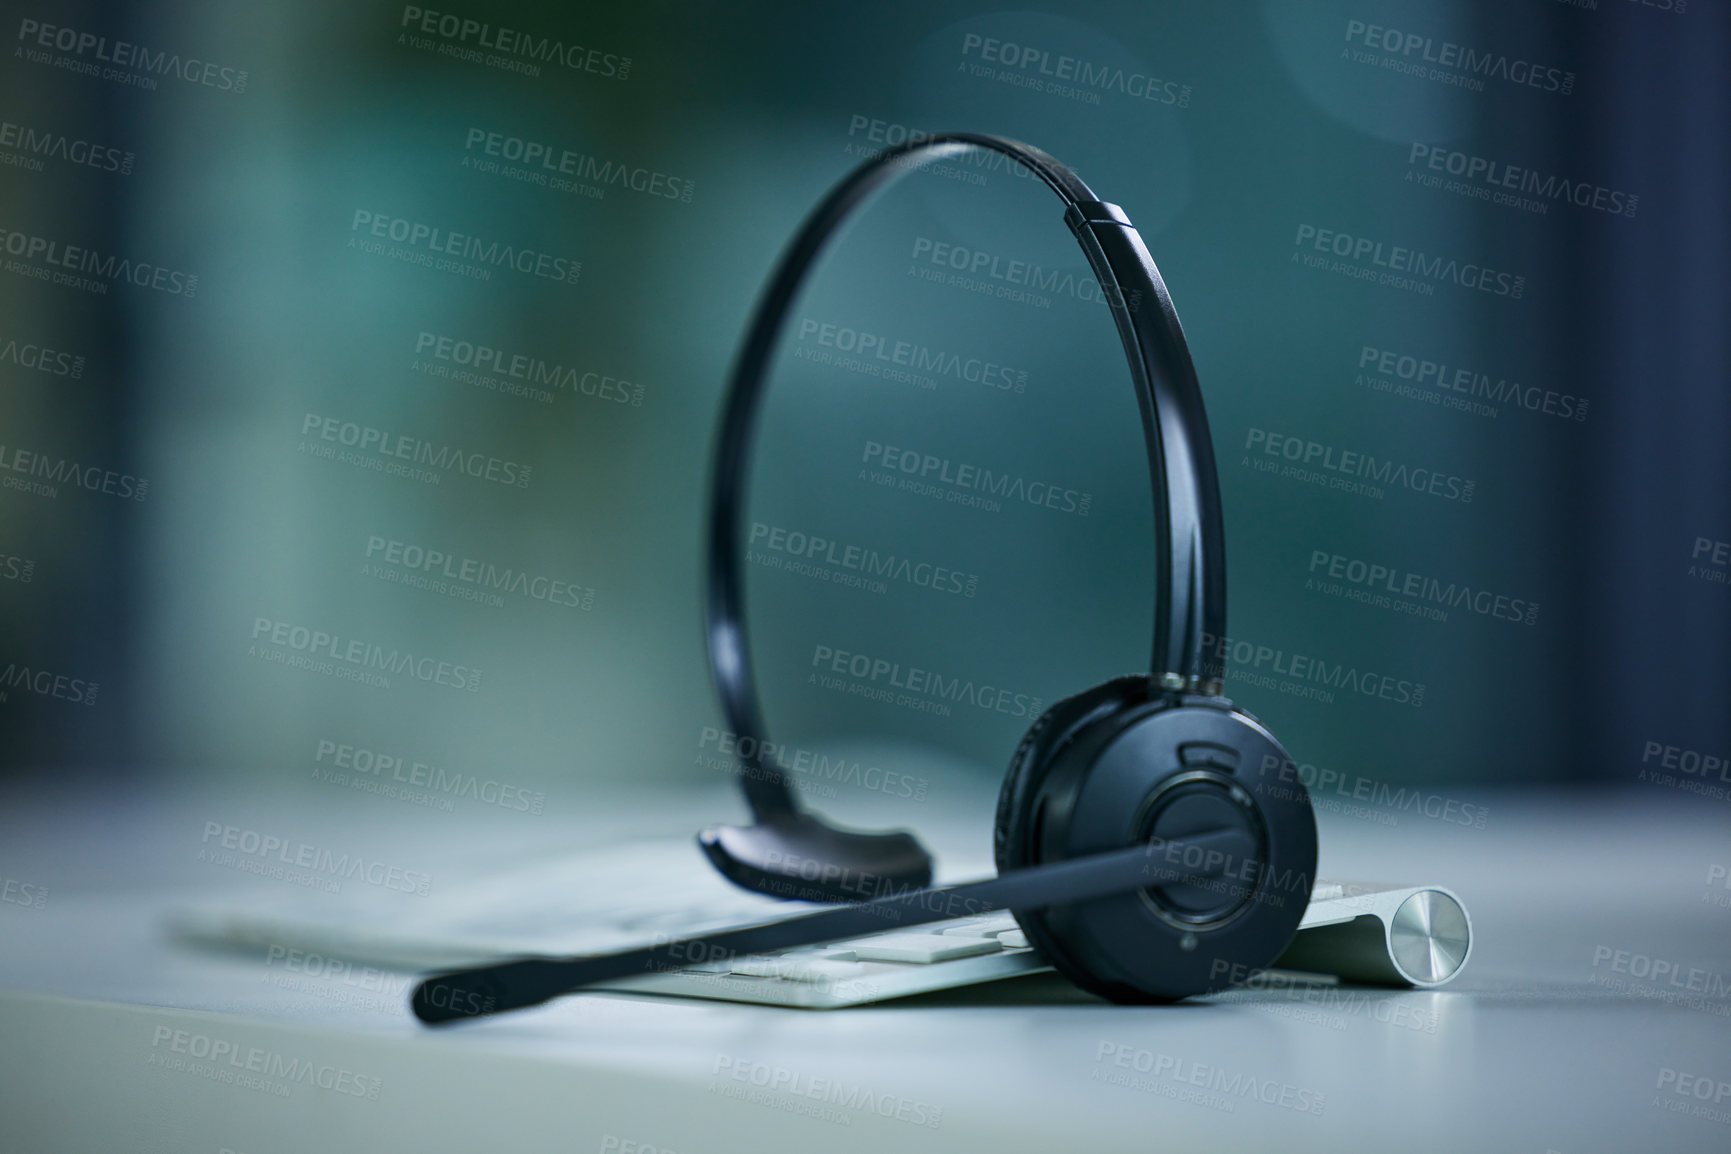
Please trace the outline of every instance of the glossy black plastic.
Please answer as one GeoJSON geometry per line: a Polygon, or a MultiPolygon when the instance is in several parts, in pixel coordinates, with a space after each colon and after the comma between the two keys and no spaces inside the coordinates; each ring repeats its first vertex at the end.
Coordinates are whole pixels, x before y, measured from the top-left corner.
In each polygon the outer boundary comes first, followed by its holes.
{"type": "Polygon", "coordinates": [[[1160,1002],[1227,989],[1273,963],[1292,940],[1309,901],[1318,854],[1313,810],[1303,785],[1264,770],[1288,764],[1284,750],[1262,725],[1221,698],[1163,693],[1144,679],[1128,678],[1102,685],[1052,707],[1019,749],[1001,791],[995,841],[996,865],[1006,873],[1152,841],[1178,845],[1204,828],[1218,837],[1230,828],[1248,849],[1210,874],[1208,885],[1170,885],[1016,914],[1029,938],[1059,971],[1082,988],[1117,1002],[1160,1002]]]}
{"type": "Polygon", "coordinates": [[[1134,846],[949,888],[904,890],[881,882],[872,900],[793,918],[606,955],[570,958],[531,957],[428,977],[417,986],[410,999],[414,1014],[426,1024],[442,1024],[528,1007],[597,983],[787,949],[1005,909],[1032,910],[1158,884],[1196,884],[1208,881],[1207,873],[1181,863],[1194,856],[1199,861],[1231,860],[1243,853],[1242,839],[1233,831],[1200,834],[1179,843],[1134,846]]]}
{"type": "MultiPolygon", "coordinates": [[[[713,827],[702,836],[704,850],[727,877],[748,888],[777,893],[791,875],[781,864],[816,840],[807,823],[822,821],[802,810],[780,767],[762,757],[764,729],[743,614],[743,522],[749,458],[769,367],[790,309],[809,271],[843,222],[878,188],[921,164],[977,148],[998,152],[1025,166],[1057,194],[1108,303],[1123,344],[1145,432],[1157,540],[1151,670],[1190,688],[1217,689],[1222,672],[1205,639],[1224,635],[1225,589],[1223,533],[1213,449],[1199,387],[1176,311],[1147,249],[1121,209],[1099,200],[1077,175],[1040,149],[989,134],[942,134],[880,153],[845,177],[809,215],[780,261],[753,315],[724,400],[711,476],[708,551],[707,639],[712,676],[726,722],[743,747],[753,749],[739,780],[756,823],[755,827],[713,827]]],[[[836,831],[836,848],[849,867],[916,884],[931,873],[930,856],[905,832],[836,831]]],[[[851,900],[839,889],[829,893],[830,900],[851,900]]]]}

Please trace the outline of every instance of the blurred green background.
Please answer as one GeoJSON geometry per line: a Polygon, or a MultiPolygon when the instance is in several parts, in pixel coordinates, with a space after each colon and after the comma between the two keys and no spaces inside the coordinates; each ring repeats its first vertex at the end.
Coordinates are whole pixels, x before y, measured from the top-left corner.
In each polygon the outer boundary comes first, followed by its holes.
{"type": "MultiPolygon", "coordinates": [[[[0,359],[0,443],[149,480],[143,501],[61,483],[56,495],[0,490],[0,553],[30,562],[30,580],[0,580],[0,664],[101,685],[94,703],[12,684],[0,704],[0,757],[11,774],[303,779],[339,744],[521,784],[576,805],[588,781],[711,779],[699,564],[712,423],[735,344],[770,265],[809,207],[862,156],[912,130],[1001,132],[1053,152],[1138,223],[1175,298],[1207,397],[1227,510],[1232,694],[1271,725],[1299,761],[1394,784],[1629,779],[1649,742],[1726,750],[1731,591],[1692,567],[1696,542],[1731,538],[1726,372],[1726,18],[1602,1],[1596,9],[1556,4],[1080,4],[1011,11],[975,4],[480,4],[444,11],[385,4],[10,5],[0,118],[18,130],[0,179],[10,275],[0,277],[0,339],[82,357],[78,376],[0,359]],[[1256,469],[1271,434],[1473,481],[1470,503],[1403,488],[1366,496],[1256,469]],[[1519,299],[1432,277],[1418,291],[1306,265],[1323,230],[1525,278],[1519,299]],[[1440,187],[1433,149],[1640,198],[1633,216],[1551,197],[1542,212],[1440,187]],[[1502,596],[1520,611],[1416,613],[1317,587],[1335,557],[1502,596]],[[105,293],[43,281],[30,237],[197,275],[192,296],[111,280],[105,293]],[[1584,419],[1491,401],[1495,415],[1445,406],[1441,390],[1388,371],[1403,355],[1586,403],[1584,419]],[[495,464],[526,487],[445,469],[436,484],[384,472],[385,456],[341,443],[345,424],[495,464]],[[436,662],[377,687],[341,676],[354,662],[294,668],[296,627],[436,662]],[[574,283],[467,256],[467,271],[426,265],[453,234],[582,266],[574,283]],[[219,66],[196,80],[132,65],[109,79],[80,72],[117,40],[219,66]],[[1480,91],[1401,70],[1445,42],[1502,58],[1480,91]],[[1294,656],[1407,685],[1392,696],[1316,695],[1294,656]],[[127,172],[60,156],[54,137],[124,152],[127,172]],[[1571,76],[1568,94],[1507,78],[1516,63],[1571,76]],[[1419,50],[1371,45],[1370,21],[1428,40],[1419,50]],[[466,380],[469,345],[502,351],[494,372],[466,380]],[[462,566],[527,576],[491,593],[462,566]],[[415,586],[432,551],[451,593],[415,586]],[[46,26],[109,43],[63,52],[46,26]],[[540,144],[569,171],[512,161],[540,144]],[[1107,80],[1057,81],[1067,57],[1107,80]]],[[[1152,616],[1150,499],[1131,390],[1105,309],[1069,294],[1022,304],[924,278],[920,240],[1086,274],[1050,197],[999,166],[910,175],[849,232],[794,313],[752,476],[752,520],[941,565],[976,578],[973,597],[896,581],[879,591],[754,563],[750,577],[756,652],[775,733],[807,747],[865,738],[943,751],[953,772],[994,779],[1029,719],[966,705],[943,717],[812,684],[815,647],[863,652],[1051,701],[1145,662],[1152,616]],[[860,480],[871,443],[907,447],[1089,492],[1088,517],[1012,503],[988,512],[860,480]],[[800,356],[805,319],[985,359],[1021,374],[1021,392],[949,376],[899,382],[800,356]]]]}

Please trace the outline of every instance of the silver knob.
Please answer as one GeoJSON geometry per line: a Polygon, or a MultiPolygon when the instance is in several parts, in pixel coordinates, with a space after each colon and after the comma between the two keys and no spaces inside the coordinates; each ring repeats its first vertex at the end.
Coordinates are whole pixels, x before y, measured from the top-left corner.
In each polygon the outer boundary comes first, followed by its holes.
{"type": "Polygon", "coordinates": [[[1409,896],[1399,907],[1390,923],[1388,932],[1390,951],[1395,964],[1413,984],[1423,986],[1446,982],[1461,968],[1470,950],[1470,929],[1466,914],[1458,902],[1438,890],[1422,890],[1409,896]]]}

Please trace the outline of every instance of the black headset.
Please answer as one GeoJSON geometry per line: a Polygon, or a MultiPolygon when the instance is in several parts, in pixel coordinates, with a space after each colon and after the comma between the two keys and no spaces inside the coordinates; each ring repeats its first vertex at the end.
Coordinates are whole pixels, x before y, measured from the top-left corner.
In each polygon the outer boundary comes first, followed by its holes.
{"type": "Polygon", "coordinates": [[[1177,315],[1153,259],[1121,208],[1099,200],[1079,177],[1040,149],[997,136],[959,133],[933,136],[881,152],[850,173],[811,213],[783,257],[756,308],[724,402],[712,475],[708,550],[707,651],[721,706],[744,759],[740,780],[754,823],[704,828],[698,840],[714,866],[741,887],[780,897],[851,903],[842,908],[601,957],[522,959],[428,978],[410,1002],[420,1020],[435,1023],[526,1006],[596,983],[741,954],[759,953],[1008,908],[1042,955],[1076,985],[1116,1002],[1162,1002],[1229,988],[1271,964],[1291,942],[1309,901],[1317,854],[1316,824],[1307,793],[1297,781],[1270,782],[1264,768],[1289,764],[1285,751],[1262,724],[1222,696],[1225,595],[1223,527],[1215,462],[1201,392],[1177,315]],[[742,529],[746,467],[771,357],[800,285],[838,227],[877,189],[914,167],[976,149],[999,153],[1029,169],[1057,194],[1118,327],[1141,412],[1154,497],[1157,562],[1151,673],[1120,677],[1053,704],[1032,726],[1013,755],[999,796],[994,839],[997,879],[932,890],[932,857],[910,833],[840,829],[800,806],[780,767],[764,757],[764,730],[742,612],[742,529]]]}

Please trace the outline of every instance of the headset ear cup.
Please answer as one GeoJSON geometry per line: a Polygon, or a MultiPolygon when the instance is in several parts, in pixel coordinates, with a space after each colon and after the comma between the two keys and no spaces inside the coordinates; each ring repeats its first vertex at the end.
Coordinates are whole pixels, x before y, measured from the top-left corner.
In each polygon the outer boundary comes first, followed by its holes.
{"type": "Polygon", "coordinates": [[[1035,802],[1046,773],[1051,769],[1056,753],[1075,735],[1081,724],[1108,707],[1115,709],[1145,701],[1159,693],[1147,675],[1122,676],[1053,703],[1031,726],[1013,754],[1000,791],[994,827],[994,859],[999,873],[1028,864],[1026,852],[1028,832],[1038,807],[1035,802]]]}
{"type": "Polygon", "coordinates": [[[1029,940],[1058,972],[1087,992],[1121,1003],[1159,1003],[1228,988],[1272,964],[1291,941],[1310,897],[1316,861],[1316,829],[1309,798],[1300,784],[1278,784],[1262,767],[1288,763],[1284,751],[1265,728],[1221,699],[1190,701],[1144,689],[1135,698],[1114,692],[1116,682],[1060,703],[1030,733],[1005,783],[998,834],[999,872],[1054,864],[1065,859],[1209,832],[1249,839],[1246,847],[1229,850],[1216,885],[1169,876],[1145,890],[1015,912],[1029,940]]]}
{"type": "MultiPolygon", "coordinates": [[[[1042,814],[1045,785],[1062,752],[1094,722],[1161,695],[1148,675],[1131,675],[1113,679],[1054,703],[1030,728],[1012,757],[1000,793],[994,830],[995,863],[1000,874],[1038,863],[1034,844],[1042,814]]],[[[1055,969],[1077,986],[1099,996],[1111,998],[1112,992],[1099,989],[1089,973],[1070,958],[1060,938],[1047,926],[1039,911],[1024,910],[1014,913],[1028,940],[1055,969]]]]}

